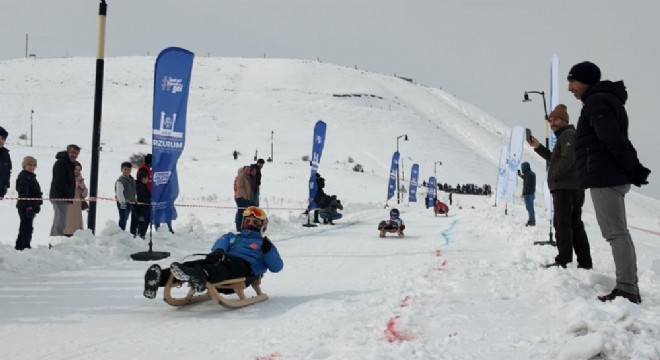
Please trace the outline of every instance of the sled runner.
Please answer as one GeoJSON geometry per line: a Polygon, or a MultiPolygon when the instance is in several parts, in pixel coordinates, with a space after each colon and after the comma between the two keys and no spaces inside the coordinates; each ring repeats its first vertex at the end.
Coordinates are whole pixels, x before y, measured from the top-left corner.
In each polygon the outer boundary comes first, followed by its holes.
{"type": "Polygon", "coordinates": [[[240,308],[267,300],[268,298],[267,294],[263,293],[260,288],[261,280],[260,276],[237,278],[214,283],[206,283],[206,292],[201,293],[197,293],[192,285],[188,283],[189,287],[188,292],[184,297],[175,297],[172,293],[172,289],[181,287],[185,283],[175,279],[171,274],[164,289],[164,301],[170,305],[175,306],[180,306],[197,303],[208,300],[212,298],[222,306],[233,309],[240,308]],[[245,290],[250,285],[256,293],[256,296],[248,297],[245,294],[245,290]],[[238,295],[238,299],[233,299],[224,295],[234,294],[238,295]]]}
{"type": "Polygon", "coordinates": [[[403,229],[399,229],[399,227],[395,224],[397,223],[390,224],[389,225],[387,221],[381,221],[383,222],[379,223],[378,229],[380,232],[379,236],[382,238],[385,238],[387,233],[395,233],[401,238],[405,236],[403,232],[403,229]]]}

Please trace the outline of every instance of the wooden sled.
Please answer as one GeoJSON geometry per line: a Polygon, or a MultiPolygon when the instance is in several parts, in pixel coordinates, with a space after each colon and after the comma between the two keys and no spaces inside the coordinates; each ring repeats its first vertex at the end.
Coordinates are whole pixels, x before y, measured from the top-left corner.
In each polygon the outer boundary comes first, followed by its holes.
{"type": "Polygon", "coordinates": [[[405,235],[403,232],[399,232],[399,231],[395,229],[391,230],[387,230],[383,229],[379,231],[381,232],[380,233],[379,235],[381,238],[385,238],[387,233],[392,233],[397,234],[397,236],[401,238],[405,237],[405,235]]]}
{"type": "Polygon", "coordinates": [[[262,292],[260,287],[261,281],[261,277],[245,278],[245,277],[227,280],[216,283],[206,283],[206,292],[200,293],[196,293],[194,287],[189,284],[188,293],[183,297],[174,297],[171,289],[180,287],[184,284],[170,275],[164,290],[164,301],[170,305],[175,306],[180,306],[197,303],[211,299],[215,300],[222,306],[233,309],[241,308],[250,305],[267,300],[269,296],[262,292]],[[245,289],[250,285],[258,295],[248,298],[245,294],[245,289]],[[230,298],[224,295],[233,293],[237,295],[238,299],[230,298]]]}

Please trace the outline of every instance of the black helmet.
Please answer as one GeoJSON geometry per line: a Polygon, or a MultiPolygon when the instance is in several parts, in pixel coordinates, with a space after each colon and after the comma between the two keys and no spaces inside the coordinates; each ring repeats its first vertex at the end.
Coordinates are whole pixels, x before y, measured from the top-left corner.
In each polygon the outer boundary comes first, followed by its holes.
{"type": "Polygon", "coordinates": [[[394,208],[390,210],[390,217],[393,217],[398,218],[400,214],[399,210],[395,208],[394,208]]]}

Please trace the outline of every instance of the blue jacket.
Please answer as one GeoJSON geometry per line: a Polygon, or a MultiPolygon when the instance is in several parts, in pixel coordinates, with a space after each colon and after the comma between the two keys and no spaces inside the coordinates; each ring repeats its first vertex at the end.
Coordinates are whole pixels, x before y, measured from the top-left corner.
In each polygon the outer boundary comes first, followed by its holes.
{"type": "Polygon", "coordinates": [[[263,239],[260,232],[249,230],[242,230],[238,235],[232,232],[223,235],[214,242],[211,252],[222,248],[227,256],[239,258],[246,260],[251,264],[253,275],[259,275],[263,274],[268,270],[274,273],[281,271],[283,267],[283,261],[277,249],[274,244],[268,252],[262,254],[263,239]]]}

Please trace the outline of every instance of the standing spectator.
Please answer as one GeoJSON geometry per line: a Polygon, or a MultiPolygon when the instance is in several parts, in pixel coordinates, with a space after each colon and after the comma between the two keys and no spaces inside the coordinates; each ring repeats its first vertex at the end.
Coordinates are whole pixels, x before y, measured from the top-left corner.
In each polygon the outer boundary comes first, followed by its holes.
{"type": "Polygon", "coordinates": [[[265,163],[264,159],[261,158],[257,160],[256,164],[253,165],[256,166],[255,183],[256,188],[255,186],[253,201],[254,205],[258,207],[259,205],[260,188],[262,175],[261,173],[261,169],[262,169],[265,163]]]}
{"type": "Polygon", "coordinates": [[[56,153],[56,161],[53,166],[52,172],[53,174],[51,183],[49,196],[54,209],[54,215],[53,224],[51,229],[50,236],[60,236],[64,235],[68,205],[72,203],[75,196],[75,188],[74,163],[79,155],[80,151],[80,147],[76,145],[72,144],[67,146],[67,150],[56,153]]]}
{"type": "Polygon", "coordinates": [[[241,226],[243,215],[243,211],[252,205],[252,199],[253,193],[250,178],[250,166],[244,166],[238,170],[238,174],[234,182],[234,195],[237,208],[237,212],[235,218],[236,231],[238,232],[241,230],[241,226]]]}
{"type": "Polygon", "coordinates": [[[320,223],[319,218],[319,212],[318,208],[325,207],[325,199],[328,197],[324,191],[325,185],[325,180],[317,171],[316,175],[317,191],[314,198],[314,201],[316,204],[317,209],[314,210],[314,223],[320,223]]]}
{"type": "Polygon", "coordinates": [[[10,177],[12,169],[12,165],[9,153],[9,150],[5,147],[5,143],[8,136],[8,132],[4,128],[0,126],[0,200],[6,196],[7,190],[10,186],[10,177]]]}
{"type": "Polygon", "coordinates": [[[522,173],[519,169],[518,174],[523,180],[523,185],[522,196],[524,200],[526,208],[528,212],[528,221],[525,226],[535,226],[535,216],[534,205],[536,182],[536,177],[535,173],[531,169],[529,162],[523,162],[521,166],[522,173]]]}
{"type": "Polygon", "coordinates": [[[236,160],[237,160],[238,157],[238,153],[235,149],[232,154],[235,161],[236,160]]]}
{"type": "Polygon", "coordinates": [[[574,250],[577,257],[577,268],[592,269],[592,259],[590,253],[590,246],[581,216],[585,197],[584,190],[579,189],[575,164],[575,142],[576,134],[574,126],[569,124],[569,118],[565,104],[559,104],[549,115],[550,125],[557,139],[556,144],[552,151],[541,145],[536,138],[531,137],[529,143],[541,157],[549,161],[548,175],[547,177],[548,187],[552,195],[554,212],[553,222],[558,253],[553,264],[547,266],[560,266],[564,269],[572,260],[574,250]]]}
{"type": "Polygon", "coordinates": [[[625,207],[625,196],[632,184],[639,186],[647,184],[650,170],[641,165],[634,147],[628,137],[629,120],[624,106],[628,95],[623,81],[601,81],[601,70],[593,63],[586,61],[573,65],[567,77],[569,91],[584,104],[576,128],[576,166],[580,188],[585,189],[589,188],[596,216],[602,235],[611,246],[615,267],[616,285],[611,293],[597,298],[603,302],[622,297],[633,303],[642,303],[638,286],[637,263],[635,248],[627,226],[625,207]]]}
{"type": "Polygon", "coordinates": [[[137,203],[133,209],[133,214],[136,220],[136,230],[134,237],[138,235],[144,240],[150,222],[151,194],[148,187],[148,172],[139,170],[138,169],[136,183],[136,191],[137,203]]]}
{"type": "MultiPolygon", "coordinates": [[[[143,162],[138,168],[136,176],[136,187],[141,181],[141,175],[146,178],[146,185],[150,201],[152,174],[152,170],[151,166],[152,162],[152,154],[145,154],[143,162]]],[[[131,213],[130,232],[135,237],[137,233],[138,223],[136,212],[135,214],[136,206],[131,213]]],[[[167,224],[169,225],[171,231],[171,222],[167,224]]]]}
{"type": "Polygon", "coordinates": [[[88,190],[84,182],[84,179],[81,174],[82,168],[81,164],[76,160],[74,163],[75,191],[74,199],[78,199],[69,204],[67,210],[65,228],[63,232],[65,236],[71,236],[78,230],[82,230],[84,227],[82,215],[82,199],[86,198],[88,194],[88,190]]]}
{"type": "Polygon", "coordinates": [[[33,222],[36,215],[40,212],[40,208],[43,202],[41,199],[42,195],[41,189],[34,172],[37,166],[37,162],[35,158],[31,156],[27,156],[23,159],[22,166],[23,170],[19,174],[16,180],[16,188],[19,199],[16,205],[20,219],[19,233],[16,242],[15,249],[20,251],[31,248],[31,242],[33,231],[33,222]],[[30,199],[28,200],[20,200],[22,199],[30,199]]]}
{"type": "Polygon", "coordinates": [[[115,192],[119,217],[118,225],[123,231],[125,229],[129,214],[131,214],[133,204],[135,203],[136,197],[136,186],[134,178],[131,176],[132,164],[129,162],[123,162],[121,165],[121,169],[122,175],[117,180],[115,184],[115,192]]]}

